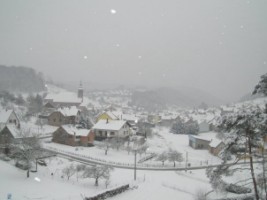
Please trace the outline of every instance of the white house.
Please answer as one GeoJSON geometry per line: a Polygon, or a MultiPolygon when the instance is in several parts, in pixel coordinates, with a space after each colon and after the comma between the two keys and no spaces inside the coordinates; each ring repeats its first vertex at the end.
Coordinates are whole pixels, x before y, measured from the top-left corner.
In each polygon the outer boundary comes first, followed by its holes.
{"type": "Polygon", "coordinates": [[[98,139],[112,138],[113,137],[124,138],[128,137],[131,133],[129,124],[125,121],[121,120],[111,120],[105,119],[107,120],[100,120],[92,127],[93,131],[95,134],[95,138],[98,139]]]}
{"type": "Polygon", "coordinates": [[[17,116],[14,111],[15,110],[0,110],[0,124],[3,124],[1,125],[5,124],[5,125],[9,124],[13,124],[17,126],[19,126],[19,120],[17,116]]]}
{"type": "Polygon", "coordinates": [[[208,132],[210,131],[210,124],[205,121],[203,121],[199,123],[199,133],[208,132]]]}

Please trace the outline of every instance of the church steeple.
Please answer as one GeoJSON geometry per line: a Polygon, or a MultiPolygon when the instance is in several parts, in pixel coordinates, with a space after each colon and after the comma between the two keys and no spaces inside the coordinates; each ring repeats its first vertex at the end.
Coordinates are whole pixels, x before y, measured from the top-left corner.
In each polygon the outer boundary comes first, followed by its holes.
{"type": "Polygon", "coordinates": [[[83,102],[83,88],[81,80],[80,83],[78,90],[78,98],[81,98],[83,102]]]}

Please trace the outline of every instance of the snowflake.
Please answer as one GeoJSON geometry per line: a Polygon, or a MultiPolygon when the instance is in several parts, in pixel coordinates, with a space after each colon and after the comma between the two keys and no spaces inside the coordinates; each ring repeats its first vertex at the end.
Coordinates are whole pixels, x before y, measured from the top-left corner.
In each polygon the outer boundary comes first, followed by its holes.
{"type": "Polygon", "coordinates": [[[82,57],[86,60],[88,57],[86,56],[82,57]]]}
{"type": "Polygon", "coordinates": [[[112,9],[110,11],[111,14],[116,14],[118,12],[116,10],[112,9]]]}

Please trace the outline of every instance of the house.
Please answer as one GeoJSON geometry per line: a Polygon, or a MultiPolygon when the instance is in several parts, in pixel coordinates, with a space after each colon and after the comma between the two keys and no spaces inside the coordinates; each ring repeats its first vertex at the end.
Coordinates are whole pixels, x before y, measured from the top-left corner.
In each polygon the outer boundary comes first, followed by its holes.
{"type": "Polygon", "coordinates": [[[190,146],[195,149],[207,149],[209,148],[209,144],[211,141],[211,140],[204,137],[199,136],[195,135],[189,135],[189,146],[190,146]]]}
{"type": "Polygon", "coordinates": [[[71,92],[67,92],[53,93],[49,93],[45,96],[44,101],[45,104],[49,102],[50,103],[54,106],[57,107],[65,107],[76,106],[80,106],[83,101],[83,90],[82,83],[80,83],[77,94],[71,92]]]}
{"type": "Polygon", "coordinates": [[[3,152],[8,153],[9,151],[9,145],[15,140],[21,138],[20,134],[20,131],[16,125],[12,124],[8,124],[4,125],[5,124],[0,124],[0,152],[3,152]]]}
{"type": "Polygon", "coordinates": [[[130,127],[128,123],[126,121],[120,120],[111,120],[107,119],[105,120],[99,120],[92,128],[92,129],[95,134],[96,139],[101,140],[108,138],[116,137],[119,138],[127,138],[131,133],[130,127]]]}
{"type": "Polygon", "coordinates": [[[157,124],[160,126],[168,127],[172,127],[172,126],[175,121],[175,119],[176,117],[172,115],[162,115],[161,117],[161,121],[157,124]]]}
{"type": "Polygon", "coordinates": [[[81,113],[79,109],[76,108],[78,107],[73,106],[72,107],[68,107],[60,108],[56,111],[52,112],[48,117],[48,125],[56,126],[60,126],[66,124],[75,124],[79,122],[80,121],[81,113]]]}
{"type": "Polygon", "coordinates": [[[218,155],[222,149],[223,149],[225,145],[224,142],[223,142],[220,140],[216,139],[212,139],[210,143],[209,144],[209,152],[215,156],[219,156],[218,155]]]}
{"type": "Polygon", "coordinates": [[[161,116],[157,115],[148,115],[147,117],[147,121],[152,124],[156,124],[160,122],[161,120],[161,116]]]}
{"type": "Polygon", "coordinates": [[[220,152],[224,147],[225,146],[224,142],[216,138],[213,132],[210,132],[210,133],[203,135],[189,135],[189,146],[190,146],[195,149],[205,149],[209,151],[212,155],[217,156],[218,156],[220,152]]]}
{"type": "Polygon", "coordinates": [[[210,124],[205,121],[203,121],[198,124],[199,128],[199,133],[208,132],[210,131],[210,124]]]}
{"type": "Polygon", "coordinates": [[[93,146],[94,140],[94,133],[88,129],[79,129],[72,125],[61,125],[52,135],[52,142],[73,146],[93,146]]]}
{"type": "Polygon", "coordinates": [[[120,119],[119,116],[115,115],[114,113],[110,111],[105,111],[107,112],[103,112],[98,115],[96,121],[97,122],[101,120],[107,120],[108,118],[109,122],[111,120],[118,120],[120,119]]]}
{"type": "Polygon", "coordinates": [[[131,127],[136,128],[137,122],[138,124],[139,118],[135,115],[131,114],[127,114],[119,111],[114,111],[116,112],[111,112],[121,120],[127,121],[127,122],[131,127]]]}
{"type": "Polygon", "coordinates": [[[13,124],[18,127],[19,127],[19,125],[20,123],[18,118],[15,112],[13,111],[15,110],[0,110],[0,124],[13,124]]]}

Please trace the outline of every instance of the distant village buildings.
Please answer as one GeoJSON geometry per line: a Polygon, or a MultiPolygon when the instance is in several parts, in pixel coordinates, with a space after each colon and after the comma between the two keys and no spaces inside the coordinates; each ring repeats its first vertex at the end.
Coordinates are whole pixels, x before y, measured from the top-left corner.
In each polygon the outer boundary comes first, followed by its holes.
{"type": "Polygon", "coordinates": [[[189,135],[189,146],[195,149],[205,149],[209,151],[209,152],[215,156],[218,156],[220,152],[224,147],[225,146],[224,142],[220,140],[215,138],[211,139],[209,138],[211,137],[206,137],[195,135],[189,135]]]}
{"type": "Polygon", "coordinates": [[[79,129],[72,125],[62,125],[64,126],[60,126],[54,133],[53,131],[52,141],[58,143],[73,146],[93,146],[94,140],[94,133],[88,129],[79,129]]]}

